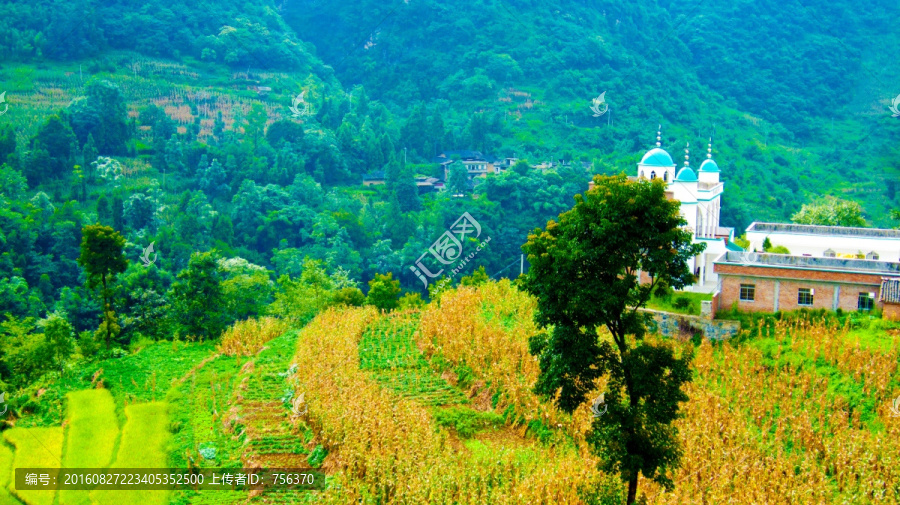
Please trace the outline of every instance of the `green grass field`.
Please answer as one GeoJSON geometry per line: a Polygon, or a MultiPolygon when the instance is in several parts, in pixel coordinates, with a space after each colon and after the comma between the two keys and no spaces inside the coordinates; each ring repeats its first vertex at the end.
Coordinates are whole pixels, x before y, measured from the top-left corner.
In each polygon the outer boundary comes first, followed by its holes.
{"type": "Polygon", "coordinates": [[[8,487],[11,483],[14,454],[12,447],[0,440],[0,505],[6,505],[19,504],[20,502],[12,497],[8,491],[8,487]]]}
{"type": "MultiPolygon", "coordinates": [[[[168,428],[168,404],[161,401],[131,405],[125,408],[126,423],[122,431],[122,435],[116,459],[112,467],[117,468],[167,468],[166,448],[170,435],[168,428]]],[[[168,501],[168,491],[91,491],[91,500],[102,505],[122,505],[139,503],[143,505],[165,505],[168,501]]]]}
{"type": "MultiPolygon", "coordinates": [[[[113,459],[119,436],[119,429],[113,397],[107,389],[92,389],[68,393],[68,421],[64,456],[63,458],[64,466],[72,468],[104,468],[109,466],[113,459]]],[[[60,490],[59,505],[90,505],[89,490],[60,490]]]]}
{"type": "MultiPolygon", "coordinates": [[[[13,461],[13,468],[59,468],[61,464],[63,441],[63,429],[58,427],[23,428],[16,427],[4,432],[5,439],[15,447],[15,455],[13,461]]],[[[19,491],[15,490],[14,477],[13,472],[9,486],[10,492],[21,500],[30,505],[52,505],[57,493],[50,491],[24,490],[19,491]]]]}

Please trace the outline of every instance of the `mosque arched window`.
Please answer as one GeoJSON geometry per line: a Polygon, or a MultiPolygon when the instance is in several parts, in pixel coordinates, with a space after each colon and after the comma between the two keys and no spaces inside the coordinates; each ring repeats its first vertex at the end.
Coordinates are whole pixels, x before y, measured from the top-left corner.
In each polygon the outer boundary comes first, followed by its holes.
{"type": "Polygon", "coordinates": [[[664,174],[663,178],[665,182],[668,182],[668,172],[667,170],[664,174]]]}
{"type": "Polygon", "coordinates": [[[656,175],[656,173],[655,171],[651,171],[650,179],[652,180],[655,179],[656,175]]]}

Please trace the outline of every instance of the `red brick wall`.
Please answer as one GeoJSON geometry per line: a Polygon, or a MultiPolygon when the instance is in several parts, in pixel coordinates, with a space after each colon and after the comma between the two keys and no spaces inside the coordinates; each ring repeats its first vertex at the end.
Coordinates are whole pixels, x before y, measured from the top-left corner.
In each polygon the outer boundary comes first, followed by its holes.
{"type": "Polygon", "coordinates": [[[718,303],[722,310],[730,310],[736,301],[738,310],[749,312],[764,311],[770,312],[774,311],[774,280],[745,276],[724,276],[720,273],[720,278],[722,282],[722,288],[719,302],[718,303]],[[739,297],[741,284],[755,284],[755,301],[740,301],[739,297]]]}
{"type": "Polygon", "coordinates": [[[894,321],[900,320],[900,305],[892,303],[888,303],[883,305],[883,319],[894,321]]]}
{"type": "MultiPolygon", "coordinates": [[[[740,311],[774,311],[776,307],[774,302],[776,279],[778,283],[778,299],[777,310],[786,311],[808,308],[832,310],[834,306],[834,289],[840,285],[838,307],[846,311],[856,311],[858,307],[858,296],[860,292],[875,292],[877,297],[880,286],[880,277],[873,275],[839,274],[832,272],[820,272],[800,271],[806,275],[802,278],[791,278],[787,276],[777,279],[745,274],[756,271],[770,276],[770,271],[781,273],[793,273],[798,271],[765,268],[740,267],[742,275],[724,274],[720,269],[718,272],[722,280],[722,295],[718,305],[727,311],[736,301],[740,311]],[[739,301],[740,284],[756,284],[755,301],[739,301]],[[799,288],[814,289],[813,306],[800,306],[798,302],[799,288]]],[[[876,308],[883,304],[876,301],[876,308]]]]}

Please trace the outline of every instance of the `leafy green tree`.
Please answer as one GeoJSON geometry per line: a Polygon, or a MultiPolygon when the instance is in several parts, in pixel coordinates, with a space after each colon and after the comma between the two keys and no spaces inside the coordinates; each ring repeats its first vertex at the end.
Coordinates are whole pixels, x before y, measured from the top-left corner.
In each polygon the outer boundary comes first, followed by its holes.
{"type": "Polygon", "coordinates": [[[385,274],[375,274],[374,278],[369,281],[369,292],[367,296],[367,303],[376,307],[384,311],[390,311],[397,308],[399,304],[398,298],[401,291],[399,284],[399,280],[394,280],[392,272],[385,274]]]}
{"type": "Polygon", "coordinates": [[[185,334],[196,337],[217,338],[226,326],[223,289],[217,261],[219,255],[214,251],[200,253],[196,252],[191,255],[188,266],[177,275],[177,281],[172,285],[169,298],[172,304],[175,319],[185,334]]]}
{"type": "Polygon", "coordinates": [[[117,85],[107,80],[93,80],[86,86],[86,96],[78,98],[70,105],[70,124],[80,143],[85,144],[89,135],[93,135],[99,153],[105,155],[117,155],[125,153],[125,144],[129,135],[127,120],[127,110],[124,98],[117,85]]]}
{"type": "Polygon", "coordinates": [[[398,301],[398,308],[402,310],[405,309],[418,309],[426,305],[419,292],[408,292],[403,295],[398,301]]]}
{"type": "Polygon", "coordinates": [[[280,120],[272,123],[268,128],[266,132],[266,138],[269,144],[276,148],[280,147],[282,143],[289,142],[291,146],[298,147],[302,145],[304,136],[304,130],[303,125],[294,121],[286,120],[280,120]]]}
{"type": "Polygon", "coordinates": [[[245,133],[249,135],[252,141],[254,147],[256,147],[259,139],[264,133],[266,124],[268,117],[264,106],[258,103],[254,103],[251,108],[247,116],[248,125],[245,133]]]}
{"type": "Polygon", "coordinates": [[[127,263],[124,253],[125,239],[119,232],[108,226],[96,224],[85,226],[82,230],[82,238],[78,263],[84,268],[87,278],[87,284],[90,289],[100,288],[100,296],[102,300],[103,326],[107,350],[110,349],[114,328],[114,312],[111,305],[112,285],[117,275],[125,271],[127,263]]]}
{"type": "Polygon", "coordinates": [[[263,267],[248,262],[242,258],[218,259],[219,269],[223,276],[222,285],[222,292],[228,321],[241,320],[261,314],[266,306],[272,302],[273,283],[270,278],[270,272],[263,267]]]}
{"type": "Polygon", "coordinates": [[[49,116],[32,139],[32,145],[34,149],[43,149],[48,153],[51,162],[46,172],[42,174],[42,178],[58,178],[64,175],[71,169],[70,162],[73,156],[72,147],[76,139],[75,135],[65,118],[54,114],[49,116]]]}
{"type": "Polygon", "coordinates": [[[53,356],[61,375],[64,375],[65,369],[65,364],[71,355],[74,348],[74,342],[73,337],[74,331],[70,323],[62,316],[58,314],[51,314],[47,319],[43,321],[46,344],[53,356]]]}
{"type": "Polygon", "coordinates": [[[125,202],[124,213],[125,222],[134,230],[140,230],[147,228],[153,229],[155,224],[155,218],[158,206],[156,200],[152,197],[143,193],[135,193],[125,202]]]}
{"type": "Polygon", "coordinates": [[[596,379],[608,374],[605,396],[609,411],[595,419],[587,439],[601,459],[601,470],[619,473],[628,485],[627,504],[635,503],[639,474],[671,488],[669,472],[679,464],[681,451],[673,421],[679,417],[679,403],[689,400],[680,387],[691,379],[688,355],[678,359],[670,347],[643,341],[647,316],[638,311],[647,304],[656,284],[663,282],[677,289],[694,281],[687,262],[706,247],[692,244],[691,236],[678,212],[679,202],[666,199],[663,181],[630,181],[623,175],[611,177],[595,176],[595,189],[576,196],[574,208],[560,215],[559,222],[550,221],[545,230],[536,229],[523,247],[531,266],[522,282],[523,288],[537,298],[536,323],[550,330],[530,338],[530,351],[539,358],[541,371],[534,391],[553,400],[566,412],[573,412],[596,386],[596,379]],[[606,326],[612,339],[598,339],[599,326],[606,326]],[[640,271],[649,276],[649,282],[640,284],[640,271]]]}
{"type": "MultiPolygon", "coordinates": [[[[96,143],[92,134],[88,134],[87,139],[82,150],[82,166],[88,167],[91,166],[92,162],[96,161],[99,155],[99,152],[96,147],[96,143]]],[[[88,182],[94,183],[93,173],[88,174],[88,182]]]]}
{"type": "Polygon", "coordinates": [[[468,173],[464,164],[460,160],[455,160],[448,168],[449,173],[447,181],[447,187],[453,195],[462,194],[466,194],[469,192],[468,187],[468,173]]]}
{"type": "Polygon", "coordinates": [[[214,158],[211,164],[206,168],[202,170],[198,168],[198,172],[199,186],[202,191],[212,198],[228,196],[229,188],[227,181],[227,175],[224,169],[217,159],[214,158]]]}
{"type": "Polygon", "coordinates": [[[803,205],[799,211],[790,218],[795,223],[802,224],[832,226],[857,227],[864,227],[869,226],[863,216],[864,211],[859,203],[829,196],[803,205]]]}
{"type": "MultiPolygon", "coordinates": [[[[279,288],[275,295],[275,300],[269,308],[269,312],[291,320],[297,324],[303,323],[311,319],[320,311],[334,302],[335,288],[341,289],[348,287],[345,279],[337,272],[331,275],[327,273],[323,261],[305,257],[302,263],[302,270],[299,278],[294,279],[287,275],[282,275],[277,282],[279,288]]],[[[349,295],[351,301],[353,296],[349,295]]]]}
{"type": "Polygon", "coordinates": [[[333,303],[336,305],[361,306],[365,304],[366,298],[360,289],[355,287],[347,287],[339,290],[334,294],[333,303]]]}
{"type": "Polygon", "coordinates": [[[512,170],[516,173],[522,176],[527,175],[531,168],[527,160],[520,159],[513,165],[512,170]]]}
{"type": "Polygon", "coordinates": [[[6,164],[0,164],[0,196],[13,200],[19,200],[24,198],[28,188],[27,181],[23,175],[6,164]]]}
{"type": "Polygon", "coordinates": [[[490,276],[487,274],[484,266],[481,266],[473,272],[470,276],[465,276],[460,279],[460,285],[465,286],[476,286],[487,282],[490,280],[490,276]]]}
{"type": "Polygon", "coordinates": [[[16,151],[16,143],[15,130],[11,124],[5,122],[0,128],[0,165],[12,162],[12,158],[16,151]]]}
{"type": "Polygon", "coordinates": [[[6,321],[0,322],[0,348],[3,352],[3,365],[5,369],[5,381],[16,385],[26,385],[48,370],[48,366],[52,357],[48,354],[49,349],[41,335],[34,332],[35,326],[35,319],[31,317],[18,318],[6,313],[6,321]]]}

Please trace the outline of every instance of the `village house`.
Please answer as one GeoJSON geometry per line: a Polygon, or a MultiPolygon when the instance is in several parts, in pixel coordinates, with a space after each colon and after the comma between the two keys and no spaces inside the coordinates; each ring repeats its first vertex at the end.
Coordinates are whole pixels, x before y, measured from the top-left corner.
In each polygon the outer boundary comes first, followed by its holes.
{"type": "Polygon", "coordinates": [[[498,160],[492,157],[486,156],[478,151],[471,151],[464,150],[460,151],[445,151],[431,161],[440,164],[444,172],[444,180],[449,179],[449,167],[454,162],[454,157],[458,157],[459,161],[463,163],[470,178],[481,177],[485,177],[487,173],[496,173],[495,164],[498,160]]]}
{"type": "Polygon", "coordinates": [[[385,171],[381,170],[378,171],[374,171],[363,175],[363,186],[381,185],[385,184],[385,171]]]}
{"type": "MultiPolygon", "coordinates": [[[[802,308],[854,311],[868,311],[884,307],[886,294],[890,303],[900,303],[900,290],[897,285],[897,278],[900,274],[900,263],[886,261],[804,256],[762,253],[728,251],[715,261],[715,270],[720,280],[720,287],[713,300],[713,311],[734,307],[745,312],[764,311],[768,312],[796,310],[802,308]],[[892,289],[885,293],[885,282],[892,289]]],[[[900,316],[900,310],[893,309],[896,314],[900,316]]]]}

